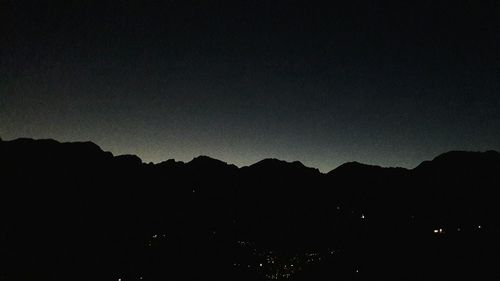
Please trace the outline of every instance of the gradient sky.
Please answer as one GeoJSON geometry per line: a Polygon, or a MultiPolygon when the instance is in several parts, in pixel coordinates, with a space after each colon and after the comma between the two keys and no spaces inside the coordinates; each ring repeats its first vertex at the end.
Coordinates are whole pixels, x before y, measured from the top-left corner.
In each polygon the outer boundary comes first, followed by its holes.
{"type": "Polygon", "coordinates": [[[442,5],[430,0],[392,4],[349,1],[349,4],[324,6],[307,1],[164,1],[162,5],[148,1],[104,3],[100,1],[69,1],[0,1],[0,138],[11,139],[21,137],[52,138],[62,141],[90,140],[115,154],[136,154],[146,161],[158,162],[171,158],[186,161],[203,154],[242,166],[270,157],[291,161],[297,160],[326,172],[347,161],[357,161],[385,166],[412,167],[443,152],[451,150],[500,150],[500,4],[496,1],[472,1],[442,5]]]}

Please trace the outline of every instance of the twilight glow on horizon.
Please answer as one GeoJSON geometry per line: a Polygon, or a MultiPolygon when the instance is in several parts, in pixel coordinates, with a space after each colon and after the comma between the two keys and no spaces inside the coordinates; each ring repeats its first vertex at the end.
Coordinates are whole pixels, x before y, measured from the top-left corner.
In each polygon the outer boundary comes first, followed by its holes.
{"type": "Polygon", "coordinates": [[[91,141],[116,154],[136,154],[145,162],[159,162],[172,158],[186,162],[199,155],[206,155],[240,166],[250,165],[264,158],[298,161],[326,172],[349,160],[384,166],[414,167],[423,161],[449,150],[500,150],[500,40],[497,10],[487,6],[438,5],[427,0],[407,7],[381,4],[345,4],[329,7],[294,1],[250,1],[246,3],[201,1],[166,1],[162,4],[107,4],[90,1],[75,3],[58,2],[54,4],[4,1],[0,5],[0,137],[5,140],[22,137],[55,139],[59,141],[91,141]]]}

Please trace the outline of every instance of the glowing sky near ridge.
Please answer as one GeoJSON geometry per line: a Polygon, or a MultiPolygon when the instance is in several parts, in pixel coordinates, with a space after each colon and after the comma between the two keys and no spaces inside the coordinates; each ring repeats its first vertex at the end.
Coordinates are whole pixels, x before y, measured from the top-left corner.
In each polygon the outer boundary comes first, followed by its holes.
{"type": "Polygon", "coordinates": [[[51,138],[62,141],[92,141],[116,154],[136,154],[146,161],[158,162],[171,158],[187,161],[202,154],[242,166],[270,157],[295,161],[327,171],[347,161],[412,168],[422,161],[449,150],[500,150],[500,47],[498,6],[475,3],[465,6],[440,6],[430,1],[420,1],[414,5],[352,4],[330,7],[295,1],[227,2],[197,4],[193,1],[166,1],[163,5],[122,3],[118,5],[84,2],[19,3],[5,0],[1,5],[0,72],[0,138],[11,139],[20,137],[51,138]]]}

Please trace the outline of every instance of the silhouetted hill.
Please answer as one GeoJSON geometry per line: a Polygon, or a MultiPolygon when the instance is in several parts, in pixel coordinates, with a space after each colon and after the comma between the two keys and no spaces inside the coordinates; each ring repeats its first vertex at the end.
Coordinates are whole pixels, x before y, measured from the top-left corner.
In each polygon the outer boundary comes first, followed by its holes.
{"type": "Polygon", "coordinates": [[[471,171],[478,172],[487,172],[498,171],[500,160],[500,153],[495,151],[478,152],[462,151],[449,151],[451,152],[444,153],[436,157],[430,161],[424,161],[414,169],[416,172],[425,173],[448,172],[453,172],[457,173],[466,172],[470,173],[471,171]]]}
{"type": "Polygon", "coordinates": [[[200,156],[193,158],[188,164],[192,166],[197,166],[201,168],[205,167],[206,168],[212,167],[216,167],[223,168],[221,167],[231,166],[235,167],[237,166],[227,164],[226,162],[206,156],[200,156]]]}
{"type": "Polygon", "coordinates": [[[61,143],[53,140],[18,139],[10,141],[0,140],[0,171],[2,185],[0,191],[0,280],[223,280],[260,280],[279,279],[302,280],[370,280],[374,279],[405,280],[494,280],[499,277],[495,270],[500,244],[497,238],[500,233],[498,195],[500,180],[500,153],[494,151],[480,152],[447,152],[410,170],[401,168],[386,168],[353,162],[346,163],[325,174],[296,162],[267,159],[242,168],[205,156],[199,156],[186,163],[169,160],[157,164],[143,163],[139,157],[132,155],[114,156],[90,142],[61,143]]]}
{"type": "Polygon", "coordinates": [[[316,172],[314,173],[319,173],[319,169],[311,168],[304,166],[300,161],[288,162],[272,158],[268,158],[260,161],[245,168],[256,170],[265,171],[271,171],[277,173],[286,173],[301,172],[308,171],[311,173],[316,172]]]}
{"type": "Polygon", "coordinates": [[[380,173],[384,171],[399,172],[404,172],[408,170],[404,168],[384,168],[379,166],[373,165],[369,165],[357,162],[349,162],[344,164],[343,164],[328,173],[328,175],[344,174],[348,174],[371,173],[380,173]]]}

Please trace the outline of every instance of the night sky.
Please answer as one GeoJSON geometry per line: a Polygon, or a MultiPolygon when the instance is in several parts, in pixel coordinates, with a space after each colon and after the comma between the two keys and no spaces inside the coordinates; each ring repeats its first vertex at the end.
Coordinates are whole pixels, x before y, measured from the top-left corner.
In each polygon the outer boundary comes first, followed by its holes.
{"type": "Polygon", "coordinates": [[[62,141],[92,141],[115,154],[137,154],[146,162],[158,162],[171,158],[187,161],[201,154],[242,166],[267,158],[302,161],[305,165],[328,171],[347,161],[412,168],[422,161],[450,150],[500,150],[500,3],[496,1],[472,1],[442,5],[433,0],[385,4],[380,1],[344,1],[350,4],[324,6],[307,1],[182,1],[155,3],[148,1],[104,3],[97,1],[0,1],[0,138],[11,139],[20,137],[51,138],[62,141]]]}

